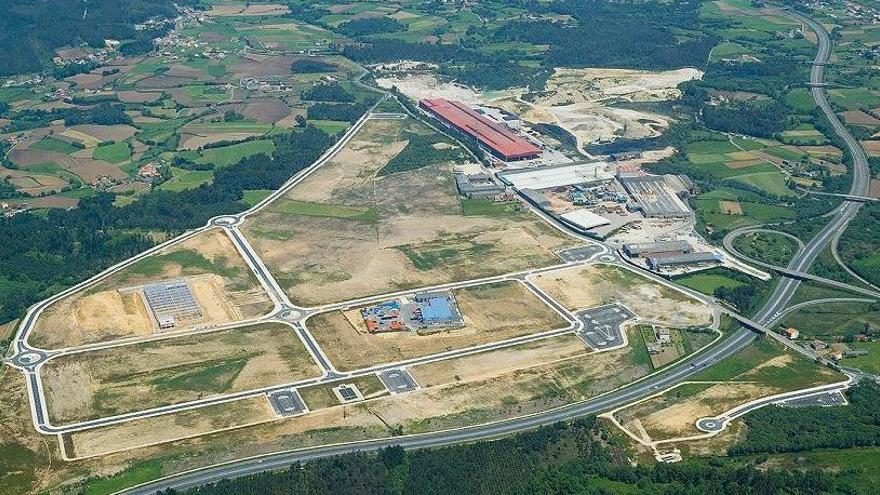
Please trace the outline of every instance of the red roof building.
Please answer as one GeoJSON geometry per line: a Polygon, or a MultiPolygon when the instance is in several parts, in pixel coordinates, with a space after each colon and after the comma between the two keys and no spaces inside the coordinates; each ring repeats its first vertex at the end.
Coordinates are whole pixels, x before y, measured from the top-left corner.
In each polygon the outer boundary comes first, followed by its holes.
{"type": "Polygon", "coordinates": [[[506,161],[529,159],[537,157],[542,153],[541,149],[503,125],[495,122],[485,117],[461,102],[447,100],[442,98],[420,100],[419,106],[446,124],[477,139],[479,143],[490,150],[493,154],[506,161]]]}

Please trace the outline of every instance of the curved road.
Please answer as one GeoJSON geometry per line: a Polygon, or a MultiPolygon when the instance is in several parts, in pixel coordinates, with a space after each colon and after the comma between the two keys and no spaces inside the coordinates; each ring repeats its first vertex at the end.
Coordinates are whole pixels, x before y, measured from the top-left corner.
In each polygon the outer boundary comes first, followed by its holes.
{"type": "MultiPolygon", "coordinates": [[[[326,446],[272,454],[260,457],[238,460],[172,476],[147,483],[125,491],[130,494],[149,495],[166,488],[184,489],[213,481],[289,466],[292,462],[395,445],[411,448],[428,447],[490,438],[522,431],[583,415],[596,413],[640,398],[692,376],[703,368],[742,349],[756,338],[756,334],[741,327],[712,348],[669,369],[636,382],[626,387],[583,402],[525,417],[466,428],[370,441],[326,446]]],[[[854,162],[852,194],[865,195],[868,183],[867,160],[859,144],[831,110],[824,93],[819,85],[823,80],[823,65],[830,59],[831,47],[828,33],[814,21],[799,14],[791,14],[811,27],[817,34],[819,46],[811,76],[812,93],[817,103],[832,123],[835,130],[847,144],[854,162]]],[[[788,265],[789,270],[804,272],[837,232],[858,212],[859,203],[846,202],[836,213],[831,221],[788,265]]],[[[800,280],[783,278],[765,305],[754,319],[765,324],[773,320],[785,307],[799,285],[800,280]]]]}
{"type": "Polygon", "coordinates": [[[804,272],[782,267],[765,262],[744,254],[734,246],[733,241],[740,236],[750,233],[761,232],[770,233],[783,236],[795,240],[798,246],[798,251],[792,258],[796,259],[805,252],[805,244],[798,238],[785,232],[759,227],[743,227],[730,232],[722,240],[724,249],[734,256],[750,263],[795,279],[812,281],[838,289],[876,298],[880,296],[880,290],[874,289],[868,289],[850,284],[804,272]]]}

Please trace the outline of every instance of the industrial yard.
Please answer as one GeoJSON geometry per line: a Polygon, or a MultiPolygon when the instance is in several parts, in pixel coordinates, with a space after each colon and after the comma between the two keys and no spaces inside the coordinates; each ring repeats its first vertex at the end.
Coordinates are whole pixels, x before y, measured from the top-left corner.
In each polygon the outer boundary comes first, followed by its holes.
{"type": "Polygon", "coordinates": [[[364,309],[375,308],[383,303],[363,308],[320,314],[310,318],[306,324],[312,334],[334,363],[342,370],[349,370],[424,356],[438,353],[566,327],[566,321],[521,284],[516,282],[503,282],[459,289],[453,292],[462,323],[447,328],[435,328],[426,334],[417,328],[399,329],[390,333],[371,333],[364,319],[364,309]]]}

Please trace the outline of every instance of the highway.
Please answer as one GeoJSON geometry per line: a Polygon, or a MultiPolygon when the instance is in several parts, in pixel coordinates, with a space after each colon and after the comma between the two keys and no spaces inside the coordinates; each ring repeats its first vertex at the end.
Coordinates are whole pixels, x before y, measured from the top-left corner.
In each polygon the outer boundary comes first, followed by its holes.
{"type": "Polygon", "coordinates": [[[794,240],[798,246],[798,252],[794,257],[802,256],[806,249],[806,245],[799,239],[791,234],[762,227],[743,227],[727,233],[722,242],[725,249],[736,257],[753,264],[779,273],[787,277],[802,280],[807,280],[819,283],[834,288],[880,299],[880,291],[873,288],[865,288],[785,267],[777,266],[746,255],[737,250],[733,242],[738,237],[749,233],[764,232],[783,236],[794,240]]]}
{"type": "MultiPolygon", "coordinates": [[[[710,365],[739,351],[758,337],[756,333],[741,327],[719,343],[700,354],[657,374],[651,375],[628,386],[583,402],[524,417],[466,428],[361,442],[333,445],[278,453],[216,465],[149,482],[123,492],[135,495],[147,495],[166,488],[184,489],[222,479],[286,467],[293,462],[396,445],[412,448],[423,448],[490,438],[518,432],[584,415],[598,413],[639,399],[690,377],[710,365]]],[[[855,138],[850,134],[831,109],[822,86],[824,78],[823,69],[831,54],[831,44],[827,31],[811,19],[797,13],[785,12],[811,27],[817,34],[818,48],[810,78],[811,92],[817,104],[831,122],[835,131],[845,142],[853,159],[853,181],[850,194],[854,196],[866,196],[869,175],[865,153],[855,138]]],[[[838,232],[842,230],[858,211],[860,203],[846,202],[833,215],[829,223],[795,255],[786,268],[791,271],[805,273],[814,260],[838,232]]],[[[800,279],[783,277],[766,303],[752,320],[766,326],[779,316],[800,284],[800,279]]]]}

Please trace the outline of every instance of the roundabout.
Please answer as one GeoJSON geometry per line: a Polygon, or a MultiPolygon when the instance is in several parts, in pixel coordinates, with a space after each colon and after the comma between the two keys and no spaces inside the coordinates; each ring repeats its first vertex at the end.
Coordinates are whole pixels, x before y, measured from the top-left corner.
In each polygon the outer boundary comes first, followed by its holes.
{"type": "Polygon", "coordinates": [[[29,349],[24,349],[23,351],[18,353],[8,360],[12,365],[23,369],[32,370],[47,359],[49,358],[48,354],[42,352],[29,349]]]}
{"type": "Polygon", "coordinates": [[[213,218],[209,221],[209,225],[218,227],[225,228],[233,227],[239,224],[242,220],[241,216],[235,215],[223,215],[213,218]]]}

